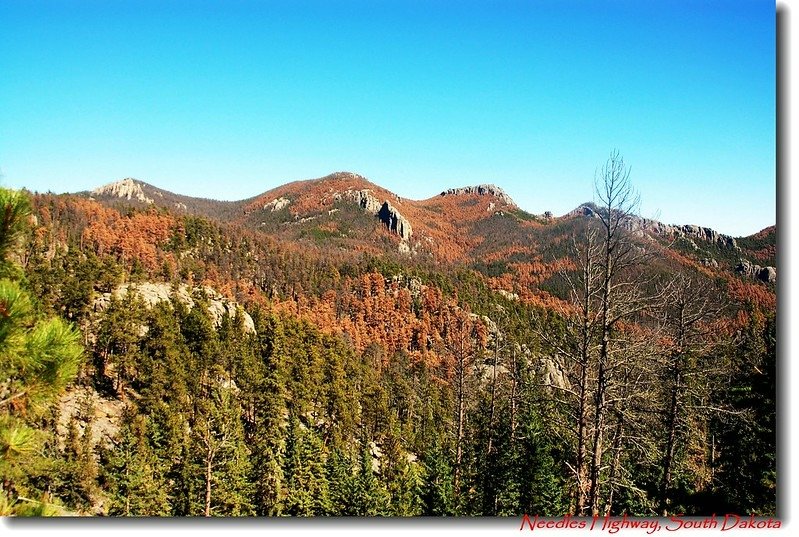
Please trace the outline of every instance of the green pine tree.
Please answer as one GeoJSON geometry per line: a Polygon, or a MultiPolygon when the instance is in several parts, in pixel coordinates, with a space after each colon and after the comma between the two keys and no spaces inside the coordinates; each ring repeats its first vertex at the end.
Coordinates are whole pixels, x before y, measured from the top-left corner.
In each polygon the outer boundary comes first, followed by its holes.
{"type": "Polygon", "coordinates": [[[526,513],[530,515],[555,516],[563,513],[565,508],[563,501],[563,484],[553,456],[553,449],[539,414],[535,410],[534,405],[528,402],[522,413],[514,444],[510,449],[511,467],[512,476],[508,485],[519,503],[507,505],[503,514],[518,515],[526,513]]]}
{"type": "Polygon", "coordinates": [[[192,450],[202,471],[202,484],[200,496],[201,512],[196,513],[206,516],[239,516],[252,514],[251,495],[251,486],[248,479],[250,471],[249,451],[245,443],[240,408],[236,399],[237,388],[228,374],[218,367],[204,374],[208,396],[198,398],[195,402],[195,414],[192,427],[192,450]]]}
{"type": "Polygon", "coordinates": [[[130,291],[120,298],[112,298],[101,319],[95,346],[95,365],[101,388],[107,387],[109,392],[124,399],[126,388],[133,382],[137,380],[141,354],[139,346],[145,324],[146,311],[143,302],[133,290],[130,291]]]}
{"type": "Polygon", "coordinates": [[[150,445],[147,435],[148,421],[145,416],[137,415],[128,407],[122,418],[121,430],[112,450],[106,454],[106,460],[103,468],[110,502],[108,514],[126,516],[161,516],[170,514],[167,492],[167,485],[163,478],[161,464],[150,445]]]}
{"type": "Polygon", "coordinates": [[[737,369],[730,383],[721,395],[723,403],[730,405],[732,412],[718,415],[715,426],[718,436],[713,443],[721,449],[716,461],[715,495],[720,501],[719,512],[725,512],[766,516],[774,515],[776,511],[776,329],[776,319],[754,312],[745,332],[736,348],[737,369]]]}
{"type": "MultiPolygon", "coordinates": [[[[43,442],[48,433],[38,428],[37,418],[45,413],[58,396],[75,377],[82,359],[79,333],[58,317],[44,318],[37,314],[29,296],[23,289],[19,281],[23,276],[22,270],[14,261],[19,243],[27,228],[30,203],[23,193],[0,188],[0,380],[0,477],[0,496],[7,505],[18,505],[18,496],[42,496],[27,480],[35,460],[41,458],[43,442]]],[[[45,514],[49,511],[44,507],[37,511],[21,508],[17,511],[10,509],[18,514],[45,514]]]]}
{"type": "Polygon", "coordinates": [[[347,516],[356,515],[357,509],[352,494],[356,487],[355,469],[350,459],[339,448],[333,448],[326,461],[326,477],[328,484],[330,510],[329,514],[335,516],[347,516]]]}
{"type": "Polygon", "coordinates": [[[277,516],[283,513],[285,494],[284,462],[286,427],[284,420],[286,409],[285,383],[281,379],[284,360],[281,350],[283,338],[281,321],[276,317],[263,318],[260,311],[254,311],[253,316],[258,336],[256,347],[257,353],[244,353],[241,358],[240,395],[246,418],[245,433],[248,445],[252,447],[252,473],[250,479],[254,486],[253,503],[257,514],[263,516],[277,516]]]}
{"type": "Polygon", "coordinates": [[[450,516],[454,514],[453,472],[445,453],[436,443],[428,453],[423,457],[424,473],[424,485],[422,499],[424,503],[423,514],[429,516],[450,516]]]}
{"type": "Polygon", "coordinates": [[[391,515],[396,516],[408,517],[422,514],[424,507],[422,497],[424,489],[424,482],[419,465],[414,461],[409,460],[406,455],[398,462],[396,476],[389,485],[388,490],[391,497],[391,515]]]}
{"type": "Polygon", "coordinates": [[[331,510],[328,488],[324,464],[325,458],[324,447],[319,437],[312,429],[304,428],[296,417],[292,416],[290,420],[286,446],[286,465],[283,472],[286,480],[285,513],[294,516],[311,516],[328,514],[331,510]]]}
{"type": "Polygon", "coordinates": [[[360,454],[357,474],[352,492],[352,501],[354,505],[354,514],[358,516],[385,516],[390,513],[389,506],[390,498],[387,491],[376,475],[375,461],[367,443],[361,450],[360,454]]]}

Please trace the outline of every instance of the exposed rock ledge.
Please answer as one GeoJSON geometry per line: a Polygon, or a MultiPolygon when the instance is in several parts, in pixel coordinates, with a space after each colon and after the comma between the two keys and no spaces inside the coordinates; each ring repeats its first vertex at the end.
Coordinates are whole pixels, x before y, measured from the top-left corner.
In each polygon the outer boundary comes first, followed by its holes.
{"type": "MultiPolygon", "coordinates": [[[[191,296],[193,291],[204,291],[209,301],[208,310],[214,323],[218,328],[224,315],[228,314],[232,319],[237,316],[240,308],[239,304],[224,297],[210,287],[196,287],[192,289],[182,283],[175,291],[168,283],[146,283],[120,285],[113,293],[104,293],[96,298],[94,302],[94,311],[102,311],[107,308],[111,300],[112,294],[117,300],[125,297],[131,290],[141,297],[148,307],[152,307],[161,302],[169,302],[173,296],[190,309],[195,306],[195,301],[191,296]]],[[[243,314],[243,322],[245,331],[249,333],[255,333],[255,325],[250,315],[242,310],[243,314]]]]}
{"type": "Polygon", "coordinates": [[[512,199],[503,189],[492,184],[481,184],[479,185],[462,187],[458,188],[452,188],[445,191],[440,194],[441,196],[464,195],[472,194],[481,196],[490,195],[495,197],[505,204],[511,206],[516,207],[515,203],[512,199]]]}
{"type": "MultiPolygon", "coordinates": [[[[362,190],[346,190],[342,196],[356,203],[364,210],[378,217],[383,224],[387,226],[389,230],[398,235],[404,240],[409,240],[412,235],[412,227],[409,221],[387,200],[382,202],[372,194],[370,190],[366,189],[362,190]]],[[[341,199],[342,195],[338,193],[334,199],[341,199]]]]}
{"type": "Polygon", "coordinates": [[[78,385],[71,388],[59,398],[58,405],[59,411],[56,426],[57,437],[60,443],[64,442],[68,434],[69,421],[74,417],[80,417],[77,423],[79,434],[83,434],[88,420],[92,423],[92,435],[91,440],[93,445],[101,445],[105,447],[111,447],[119,431],[119,425],[125,406],[125,402],[115,398],[101,396],[95,389],[78,385]],[[82,411],[84,407],[92,408],[92,415],[82,415],[82,411]]]}
{"type": "MultiPolygon", "coordinates": [[[[719,233],[710,228],[693,225],[669,225],[655,220],[633,216],[624,221],[624,227],[633,232],[648,232],[667,237],[676,238],[697,239],[716,244],[722,247],[736,250],[740,250],[733,237],[719,233]]],[[[579,207],[567,214],[573,216],[583,216],[595,218],[600,218],[597,208],[587,204],[579,207]]]]}
{"type": "Polygon", "coordinates": [[[753,264],[746,260],[742,260],[735,268],[736,273],[750,278],[759,280],[768,283],[775,283],[777,278],[776,268],[771,266],[763,267],[753,264]]]}
{"type": "Polygon", "coordinates": [[[113,182],[97,188],[91,191],[91,196],[105,196],[121,198],[129,200],[135,200],[149,204],[153,204],[154,200],[146,196],[140,184],[131,178],[126,178],[119,181],[113,182]]]}
{"type": "Polygon", "coordinates": [[[282,197],[275,199],[268,203],[264,205],[263,210],[270,210],[270,212],[274,212],[279,211],[288,206],[291,202],[289,199],[282,197]]]}

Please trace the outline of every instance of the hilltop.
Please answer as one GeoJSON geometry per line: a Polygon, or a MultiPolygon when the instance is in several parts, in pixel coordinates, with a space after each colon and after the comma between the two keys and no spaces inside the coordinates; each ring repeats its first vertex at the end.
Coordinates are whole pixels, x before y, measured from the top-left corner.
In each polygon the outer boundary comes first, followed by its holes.
{"type": "MultiPolygon", "coordinates": [[[[491,183],[445,189],[440,194],[424,200],[407,199],[378,185],[361,175],[349,172],[336,172],[320,178],[291,182],[245,200],[224,201],[196,198],[166,191],[144,182],[128,178],[79,194],[109,206],[158,207],[174,213],[194,215],[260,232],[285,243],[304,244],[339,255],[358,253],[398,255],[416,262],[455,264],[470,266],[493,277],[500,277],[510,272],[530,273],[533,265],[547,264],[546,272],[561,263],[566,253],[562,246],[566,237],[588,221],[599,216],[594,204],[586,203],[561,216],[531,214],[521,209],[503,189],[491,183]]],[[[634,216],[625,223],[650,248],[668,251],[682,262],[732,274],[742,264],[774,266],[776,262],[774,249],[776,231],[773,227],[751,237],[734,238],[698,224],[674,225],[634,216]]]]}

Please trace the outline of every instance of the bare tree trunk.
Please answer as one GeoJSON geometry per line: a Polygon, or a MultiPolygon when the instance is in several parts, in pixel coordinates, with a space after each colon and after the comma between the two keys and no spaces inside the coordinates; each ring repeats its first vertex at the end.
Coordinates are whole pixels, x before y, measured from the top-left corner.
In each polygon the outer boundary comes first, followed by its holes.
{"type": "Polygon", "coordinates": [[[517,406],[516,395],[518,383],[518,368],[516,363],[515,348],[511,348],[512,372],[513,370],[510,398],[510,427],[511,431],[510,444],[513,445],[515,441],[515,434],[517,425],[516,422],[517,406]]]}
{"type": "Polygon", "coordinates": [[[588,374],[590,355],[590,346],[591,328],[590,324],[592,285],[592,261],[589,248],[584,262],[583,275],[583,291],[584,297],[583,301],[579,367],[580,371],[579,378],[579,395],[577,421],[577,449],[576,460],[577,482],[577,500],[576,511],[579,516],[585,516],[588,500],[587,434],[588,408],[588,374]]]}
{"type": "Polygon", "coordinates": [[[628,299],[621,296],[614,284],[618,280],[626,259],[632,251],[625,239],[624,221],[637,209],[639,199],[629,181],[629,172],[618,152],[614,151],[603,168],[599,176],[595,178],[595,187],[601,203],[599,218],[604,230],[602,242],[601,289],[601,313],[600,320],[601,342],[599,351],[597,381],[594,400],[595,407],[593,444],[592,448],[590,504],[593,515],[598,515],[601,498],[601,466],[604,453],[603,439],[606,417],[606,400],[609,380],[607,371],[612,367],[610,346],[611,332],[617,319],[617,306],[628,299]]]}
{"type": "Polygon", "coordinates": [[[205,508],[204,517],[210,517],[212,496],[212,464],[213,456],[209,445],[206,455],[205,482],[206,480],[205,501],[205,508]]]}
{"type": "MultiPolygon", "coordinates": [[[[717,302],[713,288],[684,275],[679,275],[670,282],[670,296],[666,309],[666,321],[675,344],[667,363],[670,382],[667,405],[664,417],[665,438],[661,463],[662,477],[659,493],[659,509],[664,517],[669,513],[670,493],[675,468],[680,462],[675,460],[679,444],[685,441],[679,433],[680,422],[692,416],[690,401],[697,396],[697,389],[701,392],[702,378],[707,379],[708,372],[702,370],[692,363],[691,356],[708,352],[708,343],[703,322],[716,317],[723,310],[723,305],[717,302]]],[[[714,449],[711,445],[711,468],[714,449]]]]}
{"type": "Polygon", "coordinates": [[[612,297],[611,290],[611,284],[614,273],[612,255],[614,238],[610,227],[608,229],[605,241],[605,260],[601,304],[602,309],[601,316],[601,341],[597,379],[597,383],[594,400],[595,408],[593,448],[591,466],[591,479],[590,502],[592,515],[599,515],[601,461],[603,453],[603,432],[605,425],[607,377],[607,369],[609,362],[610,333],[611,329],[610,318],[610,309],[612,297]]]}
{"type": "Polygon", "coordinates": [[[488,457],[492,453],[493,447],[494,427],[496,408],[497,371],[499,352],[499,348],[498,333],[495,337],[495,344],[493,365],[491,395],[488,434],[488,440],[486,454],[488,457]]]}
{"type": "Polygon", "coordinates": [[[595,408],[592,453],[590,472],[590,480],[589,505],[593,516],[599,515],[599,508],[601,462],[603,451],[603,430],[605,426],[605,372],[604,365],[600,363],[598,375],[598,385],[595,394],[594,402],[595,408]]]}
{"type": "Polygon", "coordinates": [[[604,515],[606,516],[610,514],[612,508],[616,486],[617,476],[619,472],[622,449],[622,441],[624,433],[624,423],[623,419],[624,413],[624,409],[617,412],[617,421],[612,446],[613,457],[610,468],[608,478],[609,488],[608,497],[605,504],[604,515]]]}
{"type": "Polygon", "coordinates": [[[457,360],[457,374],[458,378],[457,401],[457,425],[456,448],[456,462],[454,476],[454,493],[458,497],[460,484],[462,457],[462,445],[464,432],[465,410],[465,343],[461,334],[459,353],[457,360]]]}
{"type": "Polygon", "coordinates": [[[672,474],[672,464],[674,453],[676,436],[677,420],[677,416],[679,405],[679,391],[681,388],[681,372],[676,363],[673,367],[673,381],[671,391],[671,396],[667,416],[666,430],[667,434],[666,443],[662,465],[662,480],[660,494],[660,509],[663,516],[667,516],[668,512],[668,492],[670,487],[672,474]]]}
{"type": "Polygon", "coordinates": [[[588,482],[587,451],[586,441],[587,431],[587,363],[581,364],[579,395],[578,420],[577,440],[578,440],[576,459],[577,479],[577,505],[576,511],[579,516],[585,516],[588,494],[587,486],[588,482]]]}

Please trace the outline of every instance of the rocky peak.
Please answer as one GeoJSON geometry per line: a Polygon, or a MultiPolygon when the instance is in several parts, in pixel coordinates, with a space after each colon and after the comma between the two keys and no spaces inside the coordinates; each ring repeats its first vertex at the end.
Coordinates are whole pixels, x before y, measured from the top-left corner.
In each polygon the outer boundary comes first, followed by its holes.
{"type": "Polygon", "coordinates": [[[737,243],[733,237],[719,233],[710,228],[693,225],[684,225],[680,226],[665,226],[671,228],[674,235],[680,237],[687,237],[700,239],[709,242],[717,244],[720,246],[736,250],[739,250],[737,243]]]}
{"type": "Polygon", "coordinates": [[[387,200],[381,206],[381,207],[377,214],[378,218],[387,226],[389,230],[397,234],[404,240],[408,240],[412,235],[412,228],[410,222],[400,214],[398,210],[391,205],[387,200]]]}
{"type": "MultiPolygon", "coordinates": [[[[665,224],[659,221],[632,215],[624,221],[623,225],[626,229],[635,233],[647,232],[669,238],[683,238],[689,240],[700,240],[718,245],[725,248],[736,250],[740,249],[733,237],[719,233],[710,228],[693,225],[675,225],[665,224]]],[[[593,218],[600,218],[600,209],[592,203],[585,203],[572,211],[566,216],[579,216],[593,218]]]]}
{"type": "Polygon", "coordinates": [[[323,180],[327,179],[350,180],[368,182],[367,178],[359,174],[351,172],[345,171],[338,171],[340,172],[335,172],[321,179],[323,180]]]}
{"type": "Polygon", "coordinates": [[[309,180],[312,184],[337,187],[343,183],[347,183],[351,189],[363,189],[373,185],[366,177],[356,173],[345,171],[337,171],[320,178],[309,180]]]}
{"type": "Polygon", "coordinates": [[[458,188],[452,188],[445,191],[440,194],[442,196],[466,195],[493,196],[506,205],[516,207],[515,203],[512,199],[503,189],[492,184],[481,184],[479,185],[462,187],[458,188]]]}
{"type": "Polygon", "coordinates": [[[91,191],[91,196],[104,196],[120,198],[130,200],[135,200],[149,204],[153,204],[154,200],[146,196],[140,183],[131,178],[126,178],[119,181],[113,182],[97,188],[91,191]]]}
{"type": "Polygon", "coordinates": [[[577,216],[594,217],[598,218],[597,208],[591,203],[587,203],[579,206],[565,215],[566,216],[577,216]]]}

